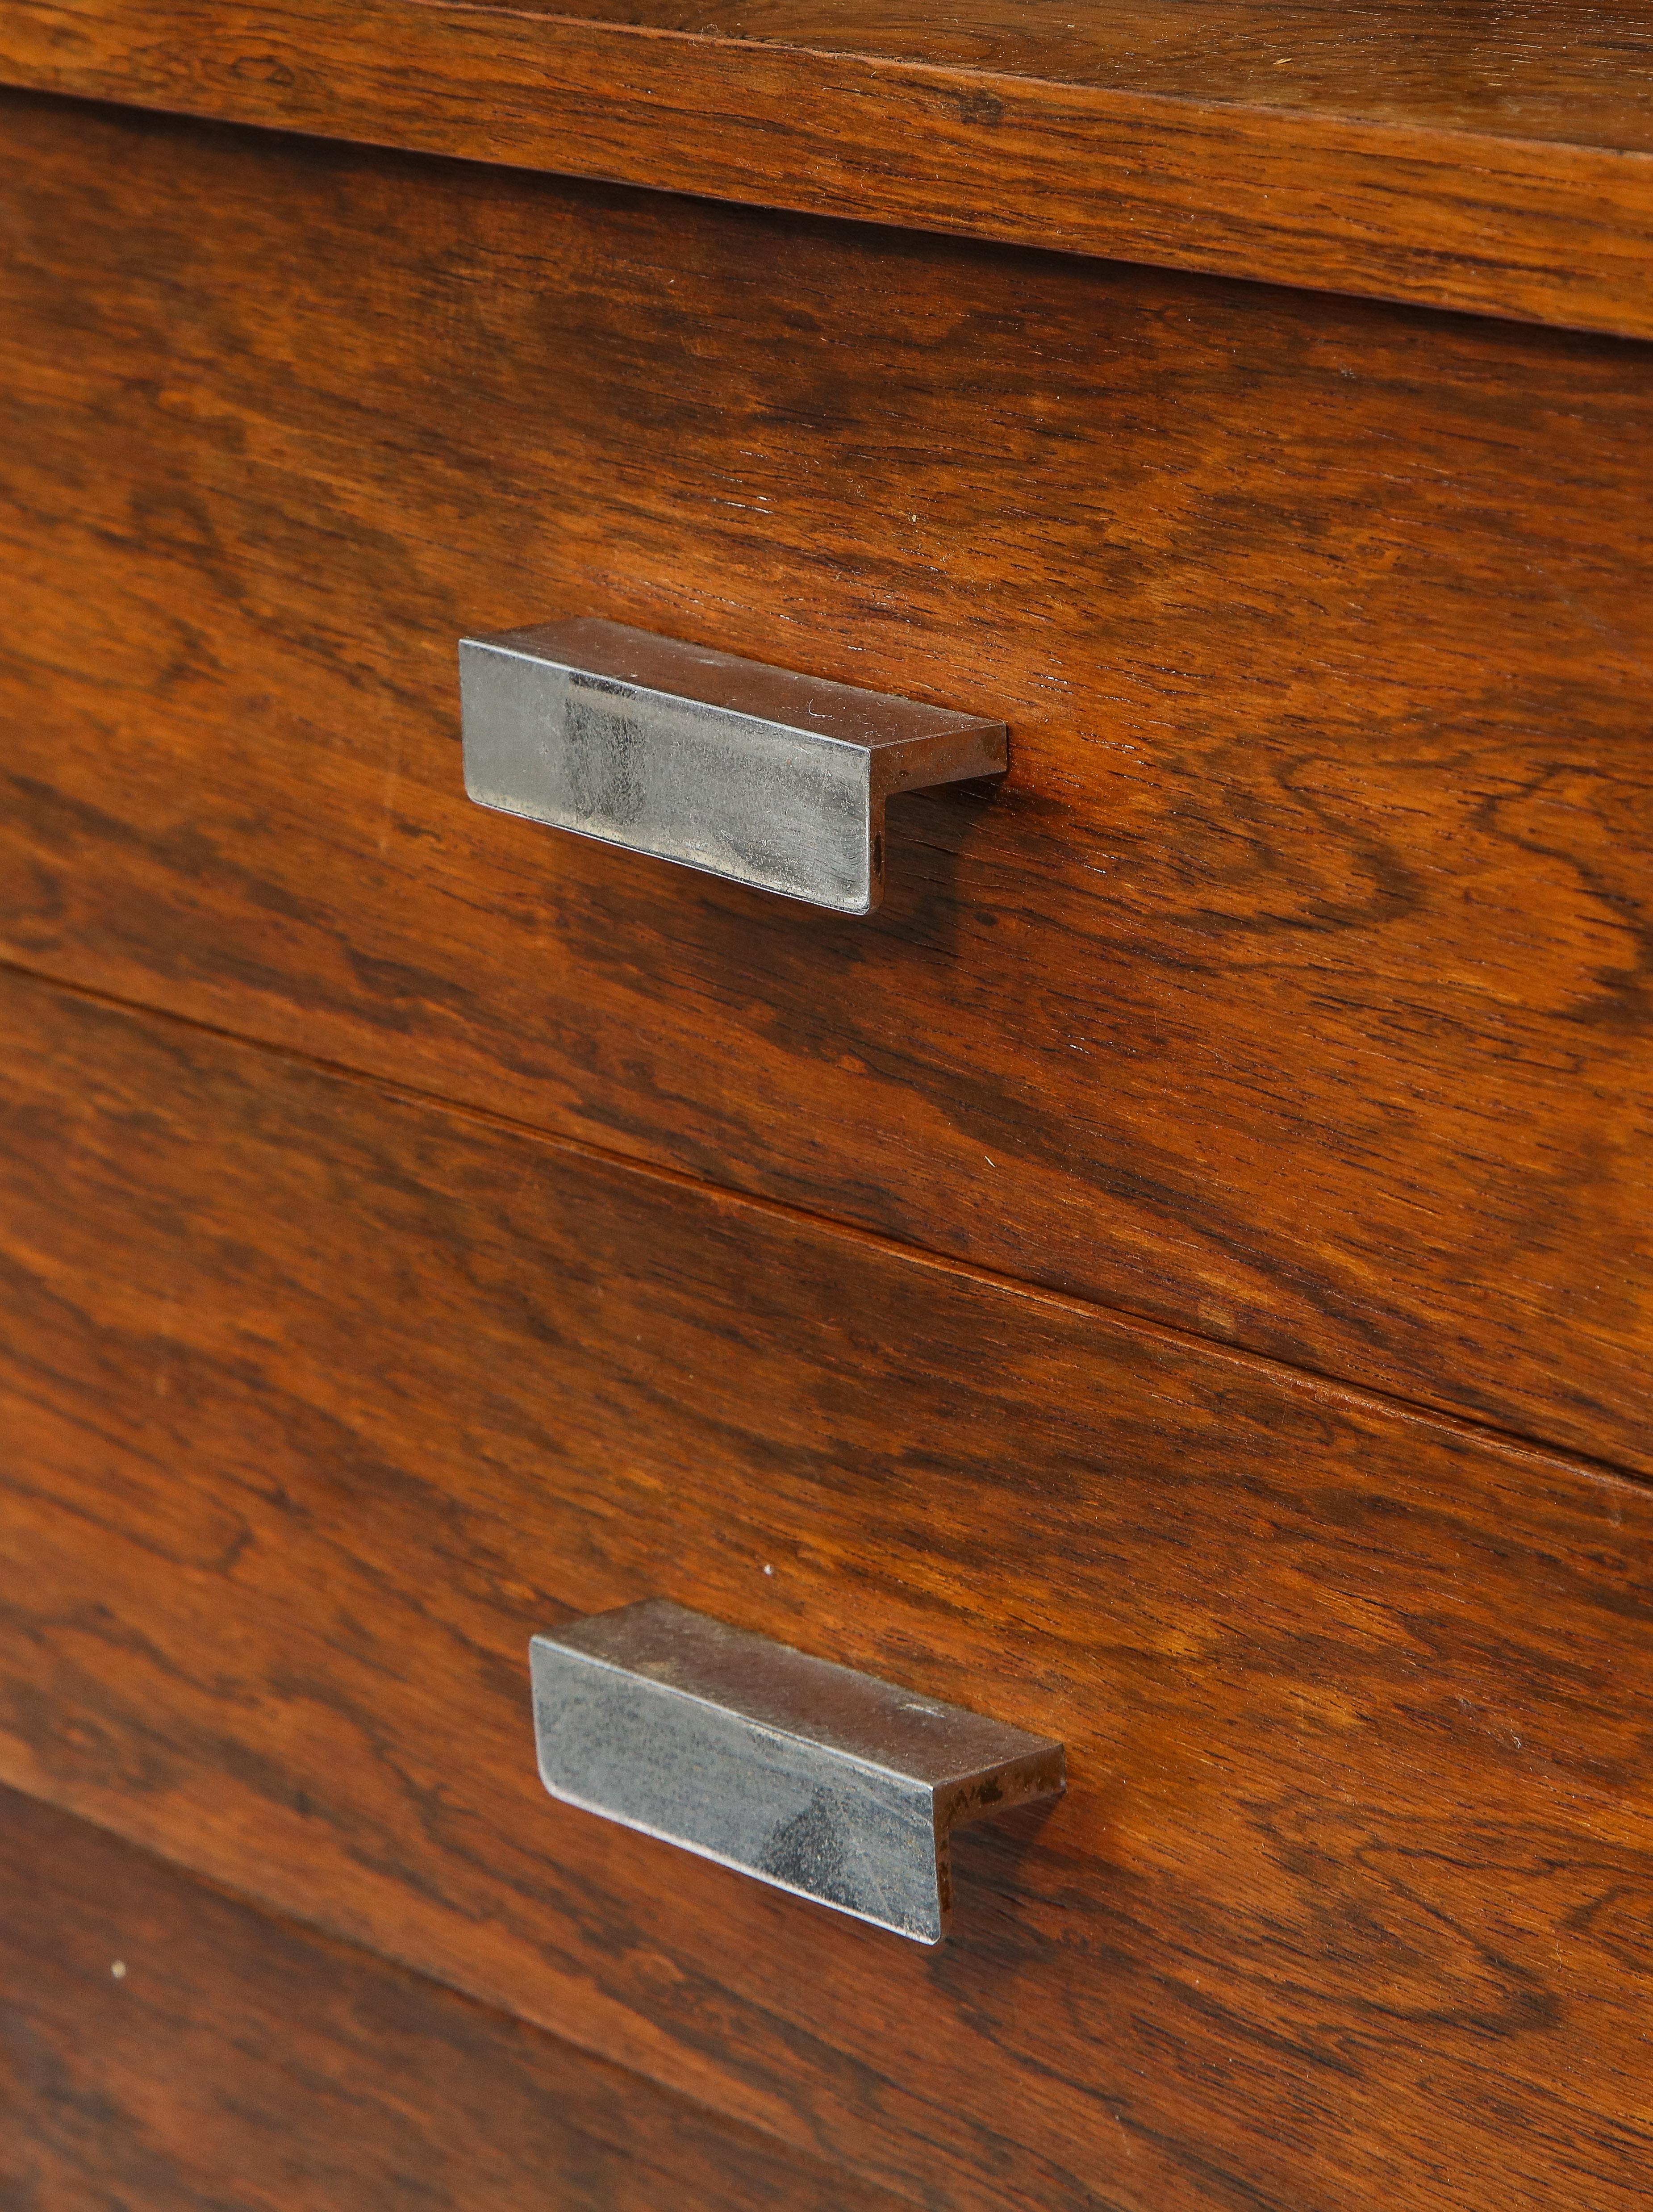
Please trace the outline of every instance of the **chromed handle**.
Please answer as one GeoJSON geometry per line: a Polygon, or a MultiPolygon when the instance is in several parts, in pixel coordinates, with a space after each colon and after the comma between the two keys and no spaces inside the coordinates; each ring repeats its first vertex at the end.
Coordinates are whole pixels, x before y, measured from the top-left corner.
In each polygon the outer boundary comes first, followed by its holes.
{"type": "Polygon", "coordinates": [[[1064,1791],[1063,1746],[813,1656],[661,1600],[578,1620],[530,1646],[540,1776],[553,1796],[910,1938],[933,1945],[947,1933],[951,1908],[949,1833],[967,1821],[1064,1791]]]}
{"type": "Polygon", "coordinates": [[[460,641],[459,659],[465,778],[469,796],[482,805],[849,915],[872,912],[883,896],[885,799],[896,792],[1004,773],[1008,759],[1004,724],[783,671],[598,619],[574,619],[460,641]]]}

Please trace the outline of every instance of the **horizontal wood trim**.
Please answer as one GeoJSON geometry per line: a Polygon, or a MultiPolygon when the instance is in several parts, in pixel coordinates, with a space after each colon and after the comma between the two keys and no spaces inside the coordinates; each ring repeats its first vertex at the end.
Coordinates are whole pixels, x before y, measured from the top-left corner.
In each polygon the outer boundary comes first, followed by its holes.
{"type": "Polygon", "coordinates": [[[366,1953],[267,1914],[59,1811],[0,1790],[0,2203],[36,2212],[887,2212],[897,2202],[504,2014],[366,1953]]]}
{"type": "MultiPolygon", "coordinates": [[[[1653,151],[1404,120],[1364,121],[1333,107],[1252,106],[1225,95],[1220,75],[1204,94],[1030,77],[1003,64],[970,69],[849,51],[804,51],[778,38],[740,39],[428,0],[289,0],[258,6],[214,0],[6,0],[0,71],[11,85],[442,155],[1156,264],[1640,337],[1653,337],[1653,151]]],[[[1634,63],[1634,47],[1597,21],[1602,77],[1634,63]]]]}
{"type": "Polygon", "coordinates": [[[21,965],[392,1079],[1601,1459],[1653,1470],[1653,1273],[1643,1131],[1653,1107],[1646,666],[1653,656],[1652,387],[1641,351],[1609,340],[1488,324],[4,96],[14,234],[0,270],[0,554],[12,596],[0,653],[0,946],[21,965]],[[1008,721],[1008,781],[893,804],[885,908],[847,922],[471,807],[460,781],[454,641],[561,612],[584,612],[1008,721]]]}
{"type": "Polygon", "coordinates": [[[535,1136],[13,977],[0,978],[0,1774],[195,1869],[459,1985],[927,2206],[1371,2212],[1414,2202],[1475,2212],[1552,2199],[1625,2212],[1641,2203],[1650,2136],[1642,2106],[1653,1642],[1653,1497],[1646,1488],[1393,1412],[669,1177],[601,1164],[535,1136]],[[534,1776],[524,1651],[535,1627],[656,1593],[1068,1741],[1068,1797],[959,1839],[954,1938],[933,1954],[551,1803],[534,1776]]]}

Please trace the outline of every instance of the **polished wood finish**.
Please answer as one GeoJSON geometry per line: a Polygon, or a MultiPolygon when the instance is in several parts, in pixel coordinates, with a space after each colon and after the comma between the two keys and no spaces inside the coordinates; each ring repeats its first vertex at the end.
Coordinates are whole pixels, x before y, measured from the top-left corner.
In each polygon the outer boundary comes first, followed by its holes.
{"type": "Polygon", "coordinates": [[[10,978],[0,982],[0,1423],[4,1433],[0,1767],[7,1779],[343,1936],[363,1940],[932,2206],[1312,2212],[1640,2205],[1648,2170],[1647,1917],[1653,1897],[1653,1501],[1646,1489],[1026,1289],[162,1020],[10,978]],[[929,1953],[550,1802],[535,1778],[524,1662],[532,1629],[654,1592],[1068,1741],[1069,1796],[958,1839],[955,1937],[929,1953]]]}
{"type": "Polygon", "coordinates": [[[426,1979],[251,1908],[61,1813],[0,1790],[0,2202],[11,2212],[888,2212],[896,2201],[426,1979]]]}
{"type": "Polygon", "coordinates": [[[581,0],[550,14],[576,20],[905,61],[947,64],[1006,76],[1173,98],[1194,105],[1247,106],[1311,121],[1357,118],[1455,133],[1653,152],[1653,117],[1646,96],[1653,66],[1653,7],[1639,0],[1559,0],[1489,9],[1476,0],[1126,0],[1084,12],[1047,0],[1007,9],[994,0],[734,0],[718,8],[715,31],[694,0],[581,0]]]}
{"type": "Polygon", "coordinates": [[[1653,139],[1647,95],[1653,27],[1644,0],[1617,5],[1310,4],[1139,0],[1081,16],[1063,0],[848,9],[842,0],[735,0],[712,21],[679,0],[615,0],[562,13],[418,0],[4,0],[0,73],[11,84],[426,151],[1195,270],[1653,337],[1653,139]]]}
{"type": "Polygon", "coordinates": [[[11,248],[0,264],[0,553],[11,581],[0,690],[9,732],[0,844],[0,945],[23,966],[289,1046],[1622,1464],[1653,1470],[1647,1340],[1653,1293],[1644,1135],[1653,1097],[1648,978],[1650,356],[1640,348],[15,100],[5,110],[11,248]],[[895,803],[886,908],[852,923],[596,848],[467,805],[458,760],[455,639],[575,610],[1009,720],[1009,783],[895,803]]]}

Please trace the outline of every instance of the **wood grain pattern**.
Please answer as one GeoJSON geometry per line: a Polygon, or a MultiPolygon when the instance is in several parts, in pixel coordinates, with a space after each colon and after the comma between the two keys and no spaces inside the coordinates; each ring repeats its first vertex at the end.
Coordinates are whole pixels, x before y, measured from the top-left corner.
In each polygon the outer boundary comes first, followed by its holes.
{"type": "Polygon", "coordinates": [[[466,1988],[930,2207],[1327,2212],[1639,2207],[1653,2136],[1646,2059],[1653,1765],[1653,1498],[1642,1488],[810,1222],[149,1018],[10,979],[0,982],[0,1422],[9,1440],[0,1524],[0,1772],[187,1864],[466,1988]],[[959,1839],[956,1936],[932,1954],[551,1803],[534,1778],[524,1648],[534,1627],[655,1592],[1068,1741],[1069,1796],[959,1839]]]}
{"type": "Polygon", "coordinates": [[[259,1912],[80,1822],[9,1791],[0,1791],[0,2203],[10,2212],[872,2212],[896,2201],[706,2112],[518,2021],[376,1959],[259,1912]]]}
{"type": "Polygon", "coordinates": [[[1650,358],[1639,349],[15,100],[0,275],[0,556],[12,581],[1,667],[0,945],[21,964],[297,1048],[1615,1462],[1653,1468],[1648,957],[1650,358]],[[884,913],[847,924],[467,806],[457,758],[456,636],[578,610],[1009,720],[1009,786],[896,802],[884,913]]]}
{"type": "Polygon", "coordinates": [[[1642,0],[1559,0],[1486,8],[1476,0],[1125,0],[1105,9],[1076,10],[1056,0],[1033,0],[1012,10],[987,0],[938,7],[930,0],[887,0],[875,10],[859,0],[720,0],[714,30],[692,0],[579,0],[579,5],[536,11],[574,20],[913,62],[943,64],[1048,82],[1295,113],[1303,119],[1353,118],[1628,151],[1653,152],[1653,118],[1646,97],[1653,76],[1653,8],[1642,0]]]}
{"type": "Polygon", "coordinates": [[[5,0],[0,71],[14,85],[726,198],[1643,337],[1653,336],[1653,148],[1647,119],[1653,35],[1647,6],[1425,4],[1177,6],[1153,0],[1079,16],[1060,0],[1005,9],[901,5],[869,22],[839,0],[738,0],[714,22],[671,0],[549,12],[438,0],[5,0]]]}

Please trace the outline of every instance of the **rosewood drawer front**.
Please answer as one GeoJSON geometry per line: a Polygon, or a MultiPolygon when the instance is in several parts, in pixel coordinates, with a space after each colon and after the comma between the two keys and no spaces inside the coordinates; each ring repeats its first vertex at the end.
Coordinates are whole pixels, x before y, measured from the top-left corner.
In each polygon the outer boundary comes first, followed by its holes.
{"type": "Polygon", "coordinates": [[[1649,1003],[1646,985],[1649,369],[1642,346],[10,98],[0,328],[9,574],[0,943],[12,961],[1267,1354],[1647,1472],[1649,1003]],[[838,918],[469,805],[460,781],[456,641],[563,616],[590,616],[1009,726],[1009,776],[890,801],[886,902],[870,920],[838,918]]]}
{"type": "Polygon", "coordinates": [[[0,2200],[40,2212],[405,2212],[409,2204],[486,2212],[659,2212],[662,2205],[700,2212],[896,2212],[896,2201],[851,2179],[395,1966],[268,1917],[60,1813],[0,1790],[0,2045],[13,2062],[2,2094],[9,2124],[0,2134],[0,2200]]]}
{"type": "Polygon", "coordinates": [[[1,1778],[274,1907],[428,1972],[917,2205],[1293,2212],[1640,2204],[1650,2149],[1645,2052],[1653,1777],[1653,1502],[1637,1484],[884,1243],[154,1016],[126,1013],[15,976],[0,980],[1,1778]],[[534,1634],[643,1597],[665,1598],[1067,1746],[1068,1793],[956,1838],[954,1934],[929,1951],[552,1801],[536,1778],[526,1657],[534,1634]]]}

